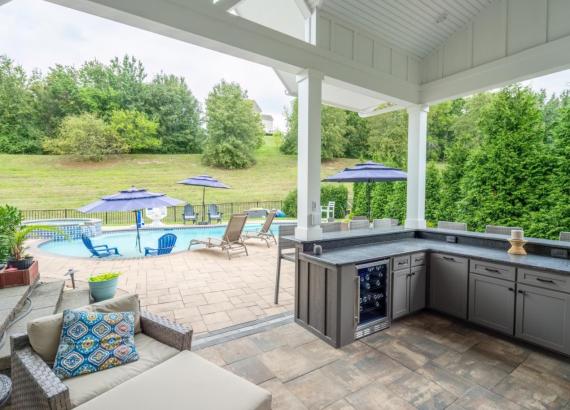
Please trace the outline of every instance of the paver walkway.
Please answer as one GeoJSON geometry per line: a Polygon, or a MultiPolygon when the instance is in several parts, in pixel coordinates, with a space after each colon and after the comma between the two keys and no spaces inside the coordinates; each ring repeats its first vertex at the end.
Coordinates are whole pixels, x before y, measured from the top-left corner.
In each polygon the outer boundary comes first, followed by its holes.
{"type": "Polygon", "coordinates": [[[335,349],[294,323],[196,351],[203,357],[269,390],[273,395],[273,410],[304,410],[308,409],[347,410],[404,409],[489,409],[505,410],[528,409],[570,409],[570,361],[559,355],[552,355],[525,345],[484,332],[460,322],[430,313],[421,313],[391,324],[391,328],[364,338],[341,349],[335,349]]]}
{"type": "Polygon", "coordinates": [[[76,279],[85,281],[90,275],[105,272],[119,271],[123,273],[118,287],[131,293],[139,293],[141,304],[149,310],[184,324],[191,324],[196,335],[286,312],[293,309],[294,264],[286,261],[282,262],[280,305],[273,304],[277,246],[267,248],[264,242],[252,240],[248,244],[249,256],[238,255],[229,260],[224,253],[211,249],[200,249],[163,256],[137,259],[119,259],[109,260],[61,257],[36,248],[37,242],[32,243],[32,252],[39,260],[41,278],[61,278],[70,267],[77,270],[76,279]]]}

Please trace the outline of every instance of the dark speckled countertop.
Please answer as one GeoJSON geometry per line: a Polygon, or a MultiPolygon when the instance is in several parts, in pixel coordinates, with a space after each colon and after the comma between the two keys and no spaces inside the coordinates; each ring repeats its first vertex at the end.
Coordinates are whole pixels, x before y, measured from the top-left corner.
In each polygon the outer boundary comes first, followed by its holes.
{"type": "MultiPolygon", "coordinates": [[[[424,239],[410,238],[387,242],[382,242],[324,250],[323,254],[318,256],[308,253],[303,253],[302,257],[309,260],[336,266],[367,262],[402,254],[431,251],[432,252],[439,252],[499,263],[504,263],[534,269],[545,270],[570,275],[570,260],[530,254],[525,256],[510,255],[504,250],[424,239]]],[[[338,233],[335,239],[339,239],[342,235],[338,233]]]]}

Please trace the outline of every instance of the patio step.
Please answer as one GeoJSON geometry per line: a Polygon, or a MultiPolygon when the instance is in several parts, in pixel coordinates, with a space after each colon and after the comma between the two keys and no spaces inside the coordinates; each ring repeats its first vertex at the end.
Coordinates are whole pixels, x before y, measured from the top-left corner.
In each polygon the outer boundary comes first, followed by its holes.
{"type": "Polygon", "coordinates": [[[3,332],[4,336],[0,342],[0,371],[7,371],[10,367],[10,343],[9,339],[11,335],[19,333],[26,333],[27,321],[37,318],[55,313],[59,307],[65,283],[65,281],[58,281],[38,283],[36,286],[31,286],[27,291],[23,289],[12,291],[21,297],[20,303],[14,306],[8,320],[3,332]],[[27,301],[28,296],[30,301],[27,301]]]}

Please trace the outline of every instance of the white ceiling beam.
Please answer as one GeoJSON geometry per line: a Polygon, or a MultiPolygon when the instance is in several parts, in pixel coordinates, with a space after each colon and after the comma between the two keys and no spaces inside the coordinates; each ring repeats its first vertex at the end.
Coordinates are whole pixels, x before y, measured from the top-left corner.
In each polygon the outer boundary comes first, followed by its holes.
{"type": "Polygon", "coordinates": [[[426,104],[431,104],[476,93],[560,71],[570,68],[570,36],[560,39],[525,50],[516,54],[493,61],[425,84],[421,86],[421,103],[426,104]]]}
{"type": "Polygon", "coordinates": [[[401,106],[395,105],[393,106],[389,106],[387,107],[374,109],[370,110],[362,111],[358,113],[359,117],[363,118],[367,118],[376,116],[391,112],[399,111],[408,108],[401,106]]]}
{"type": "Polygon", "coordinates": [[[48,0],[54,3],[92,14],[234,56],[296,74],[304,69],[309,68],[319,71],[327,76],[381,96],[383,100],[398,104],[419,103],[419,86],[347,59],[330,51],[318,48],[305,42],[226,12],[213,5],[210,0],[58,0],[48,0]]]}
{"type": "Polygon", "coordinates": [[[307,0],[294,0],[296,5],[301,13],[304,19],[308,19],[311,15],[313,10],[310,8],[306,1],[307,0]]]}

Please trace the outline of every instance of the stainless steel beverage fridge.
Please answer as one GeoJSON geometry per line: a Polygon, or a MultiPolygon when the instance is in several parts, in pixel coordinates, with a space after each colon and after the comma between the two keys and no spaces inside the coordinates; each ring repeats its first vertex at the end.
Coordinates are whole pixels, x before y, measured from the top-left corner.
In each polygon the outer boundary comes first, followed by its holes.
{"type": "Polygon", "coordinates": [[[355,285],[357,294],[354,302],[359,304],[354,308],[355,338],[357,339],[386,328],[390,326],[390,279],[389,260],[386,259],[355,266],[357,273],[355,280],[359,282],[355,285]]]}

